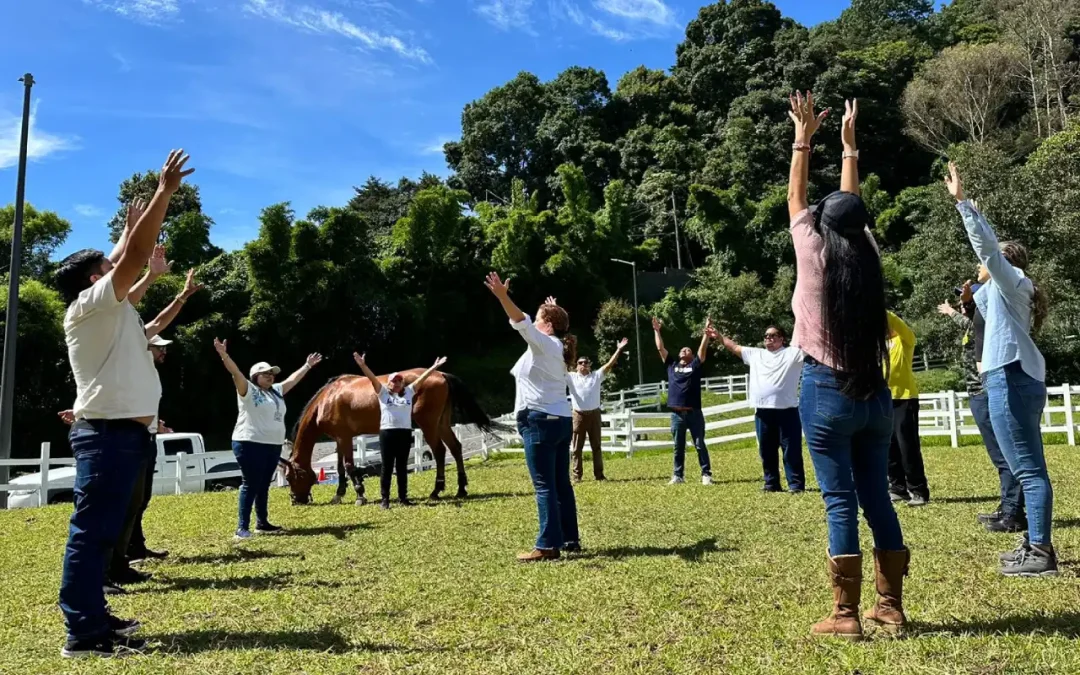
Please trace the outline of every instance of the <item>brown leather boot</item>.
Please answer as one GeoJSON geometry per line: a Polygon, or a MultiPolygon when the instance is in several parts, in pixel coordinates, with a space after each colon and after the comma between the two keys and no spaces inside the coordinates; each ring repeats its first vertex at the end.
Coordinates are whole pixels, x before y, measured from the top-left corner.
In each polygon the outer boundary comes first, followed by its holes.
{"type": "Polygon", "coordinates": [[[560,549],[542,549],[536,548],[529,552],[520,554],[516,557],[519,562],[526,563],[556,560],[560,558],[560,549]]]}
{"type": "Polygon", "coordinates": [[[905,549],[893,551],[874,549],[875,577],[877,600],[874,606],[864,614],[864,617],[887,632],[901,633],[906,624],[906,617],[902,607],[903,579],[907,574],[911,551],[905,549]]]}
{"type": "Polygon", "coordinates": [[[811,633],[816,636],[833,636],[853,640],[861,639],[863,634],[858,612],[861,592],[862,570],[862,554],[828,557],[827,569],[830,576],[834,594],[834,608],[830,616],[812,626],[811,633]]]}

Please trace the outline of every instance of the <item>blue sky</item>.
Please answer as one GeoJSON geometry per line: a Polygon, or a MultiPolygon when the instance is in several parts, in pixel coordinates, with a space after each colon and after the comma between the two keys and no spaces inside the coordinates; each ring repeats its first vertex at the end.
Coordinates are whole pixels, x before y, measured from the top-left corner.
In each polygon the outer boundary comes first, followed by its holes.
{"type": "MultiPolygon", "coordinates": [[[[547,80],[570,65],[589,65],[605,71],[613,89],[620,75],[634,67],[669,68],[686,23],[695,16],[700,4],[670,0],[172,0],[7,0],[3,10],[5,33],[0,48],[0,204],[14,199],[22,72],[36,76],[27,200],[70,219],[74,230],[60,254],[85,247],[105,248],[119,182],[134,172],[159,167],[171,147],[182,147],[191,153],[206,212],[216,221],[211,239],[222,248],[235,249],[257,234],[259,209],[278,201],[291,201],[299,216],[318,204],[342,205],[370,174],[390,180],[427,171],[447,175],[440,144],[459,135],[462,106],[526,69],[547,80]]],[[[842,0],[781,0],[781,11],[807,25],[836,17],[847,3],[842,0]]]]}

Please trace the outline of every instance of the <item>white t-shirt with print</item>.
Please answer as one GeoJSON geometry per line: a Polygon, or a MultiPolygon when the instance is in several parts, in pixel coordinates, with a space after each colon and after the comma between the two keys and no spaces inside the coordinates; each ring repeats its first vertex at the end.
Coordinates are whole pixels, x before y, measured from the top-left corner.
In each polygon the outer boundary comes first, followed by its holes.
{"type": "Polygon", "coordinates": [[[767,349],[746,347],[741,348],[742,359],[750,368],[749,379],[749,401],[754,408],[774,409],[798,408],[798,390],[804,354],[800,349],[788,346],[772,352],[767,349]]]}
{"type": "Polygon", "coordinates": [[[249,441],[273,445],[283,445],[286,435],[285,418],[286,406],[283,397],[283,386],[278,383],[272,385],[273,393],[265,391],[252,382],[248,382],[246,396],[237,396],[239,413],[232,437],[233,441],[249,441]]]}
{"type": "Polygon", "coordinates": [[[382,386],[378,395],[380,406],[380,430],[401,429],[412,429],[412,407],[415,394],[413,386],[409,385],[405,387],[401,395],[397,395],[391,392],[387,386],[382,386]]]}
{"type": "Polygon", "coordinates": [[[591,371],[588,375],[582,375],[576,372],[568,372],[566,377],[571,399],[573,411],[593,411],[601,408],[601,383],[605,375],[603,370],[591,371]]]}
{"type": "Polygon", "coordinates": [[[112,276],[110,272],[81,294],[69,306],[65,314],[64,327],[70,362],[76,385],[76,398],[72,411],[76,419],[116,419],[149,418],[157,415],[161,394],[161,385],[140,317],[128,300],[117,301],[112,276]]]}
{"type": "Polygon", "coordinates": [[[544,334],[535,327],[528,315],[520,322],[510,324],[522,335],[529,347],[511,370],[516,380],[516,397],[515,408],[533,410],[560,417],[571,417],[572,412],[570,403],[567,399],[566,366],[563,357],[563,343],[558,338],[544,334]]]}

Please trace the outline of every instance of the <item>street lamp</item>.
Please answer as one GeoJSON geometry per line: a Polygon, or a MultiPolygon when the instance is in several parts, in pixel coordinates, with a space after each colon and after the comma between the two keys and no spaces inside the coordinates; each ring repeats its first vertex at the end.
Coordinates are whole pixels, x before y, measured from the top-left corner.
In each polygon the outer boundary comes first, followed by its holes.
{"type": "Polygon", "coordinates": [[[640,336],[640,324],[638,312],[638,304],[636,278],[636,263],[619,259],[612,258],[610,261],[631,266],[633,275],[633,294],[635,329],[635,335],[639,386],[644,384],[642,360],[642,350],[640,336]]]}

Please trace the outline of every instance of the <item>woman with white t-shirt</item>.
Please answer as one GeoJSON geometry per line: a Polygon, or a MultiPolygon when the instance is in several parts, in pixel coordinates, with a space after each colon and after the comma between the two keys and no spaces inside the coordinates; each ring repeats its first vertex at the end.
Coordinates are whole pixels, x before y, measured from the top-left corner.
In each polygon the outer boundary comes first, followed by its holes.
{"type": "Polygon", "coordinates": [[[279,384],[275,384],[275,377],[281,372],[280,368],[264,362],[255,363],[246,378],[227,352],[227,343],[214,338],[214,346],[231,376],[236,389],[239,413],[232,437],[232,447],[242,474],[242,483],[239,493],[238,526],[234,539],[241,540],[251,538],[250,517],[253,506],[256,514],[256,534],[270,534],[279,533],[283,529],[269,523],[267,509],[269,487],[281,456],[281,449],[286,437],[284,396],[323,358],[317,353],[309,355],[304,365],[279,384]]]}
{"type": "Polygon", "coordinates": [[[390,509],[390,487],[393,474],[396,468],[399,503],[404,506],[413,505],[407,496],[407,464],[412,442],[412,408],[416,390],[430,375],[447,361],[447,357],[439,357],[434,364],[407,386],[402,375],[396,372],[389,375],[385,387],[366,364],[365,356],[354,352],[354,359],[372,385],[380,403],[380,430],[379,435],[381,462],[380,486],[381,490],[381,509],[390,509]]]}
{"type": "Polygon", "coordinates": [[[536,494],[539,520],[539,533],[534,550],[517,556],[520,562],[532,562],[559,559],[560,551],[577,552],[581,550],[574,493],[570,478],[571,405],[567,398],[566,372],[576,359],[576,337],[570,334],[568,313],[550,298],[538,309],[535,324],[509,297],[509,281],[504,282],[493,272],[486,277],[485,285],[499,301],[514,328],[521,334],[529,347],[511,370],[516,380],[516,404],[517,426],[524,443],[526,460],[536,494]]]}

